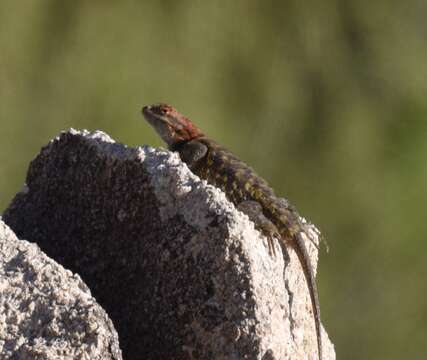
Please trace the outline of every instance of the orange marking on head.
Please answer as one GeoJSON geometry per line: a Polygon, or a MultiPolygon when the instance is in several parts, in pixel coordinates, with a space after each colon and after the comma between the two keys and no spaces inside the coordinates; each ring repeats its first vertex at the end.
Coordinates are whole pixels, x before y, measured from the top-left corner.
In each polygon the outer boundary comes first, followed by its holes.
{"type": "Polygon", "coordinates": [[[199,128],[195,125],[186,117],[179,113],[176,109],[169,105],[165,104],[159,104],[157,105],[147,106],[143,108],[143,114],[148,121],[156,130],[165,142],[170,146],[177,144],[184,141],[189,141],[201,137],[203,134],[199,128]]]}

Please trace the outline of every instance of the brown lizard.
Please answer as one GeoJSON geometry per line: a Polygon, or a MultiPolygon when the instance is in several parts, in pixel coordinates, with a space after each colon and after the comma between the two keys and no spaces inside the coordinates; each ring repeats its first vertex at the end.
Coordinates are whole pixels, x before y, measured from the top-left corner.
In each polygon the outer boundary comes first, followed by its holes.
{"type": "Polygon", "coordinates": [[[306,233],[306,227],[296,210],[286,200],[277,197],[271,187],[246,164],[225,148],[204,135],[202,131],[189,120],[172,107],[165,104],[145,106],[142,111],[145,118],[154,128],[159,135],[166,143],[171,151],[177,151],[182,159],[196,175],[224,191],[228,199],[232,202],[254,222],[256,228],[267,236],[270,253],[275,253],[273,239],[278,238],[283,251],[288,243],[295,249],[301,264],[308,286],[314,315],[319,359],[322,360],[322,346],[320,312],[318,293],[314,273],[304,241],[301,233],[306,233]]]}

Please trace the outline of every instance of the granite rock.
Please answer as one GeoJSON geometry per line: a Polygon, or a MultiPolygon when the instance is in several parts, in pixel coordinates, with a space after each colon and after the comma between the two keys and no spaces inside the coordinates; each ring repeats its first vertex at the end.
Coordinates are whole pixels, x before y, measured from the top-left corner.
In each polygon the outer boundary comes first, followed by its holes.
{"type": "MultiPolygon", "coordinates": [[[[265,237],[255,230],[253,224],[227,200],[223,192],[195,176],[180,160],[178,155],[165,150],[146,147],[130,148],[115,142],[105,133],[69,130],[49,143],[30,165],[25,188],[15,198],[4,214],[5,221],[19,236],[36,243],[51,257],[83,278],[97,300],[105,309],[117,328],[124,359],[317,359],[316,336],[307,286],[296,255],[291,248],[285,256],[270,257],[265,237]]],[[[323,330],[324,359],[335,359],[333,346],[323,330]]],[[[312,244],[308,244],[313,263],[317,262],[317,250],[312,244]]],[[[318,234],[313,227],[314,238],[318,234]]]]}

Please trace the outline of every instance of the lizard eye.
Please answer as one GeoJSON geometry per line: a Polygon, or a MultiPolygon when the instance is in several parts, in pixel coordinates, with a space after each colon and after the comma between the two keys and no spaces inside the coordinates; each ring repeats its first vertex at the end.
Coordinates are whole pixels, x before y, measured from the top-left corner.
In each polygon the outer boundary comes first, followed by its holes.
{"type": "Polygon", "coordinates": [[[159,111],[161,115],[167,115],[169,112],[169,107],[164,105],[160,105],[159,107],[159,111]]]}

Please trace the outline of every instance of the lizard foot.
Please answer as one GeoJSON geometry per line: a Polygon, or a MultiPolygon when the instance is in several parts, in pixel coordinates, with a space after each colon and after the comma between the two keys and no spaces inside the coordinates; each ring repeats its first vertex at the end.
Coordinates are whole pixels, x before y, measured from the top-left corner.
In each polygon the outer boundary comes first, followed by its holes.
{"type": "Polygon", "coordinates": [[[280,238],[279,232],[277,228],[264,214],[261,206],[258,202],[249,200],[241,202],[238,206],[238,209],[247,215],[251,221],[253,221],[255,225],[255,228],[267,237],[268,248],[270,256],[276,257],[276,252],[274,240],[275,237],[280,238]]]}

